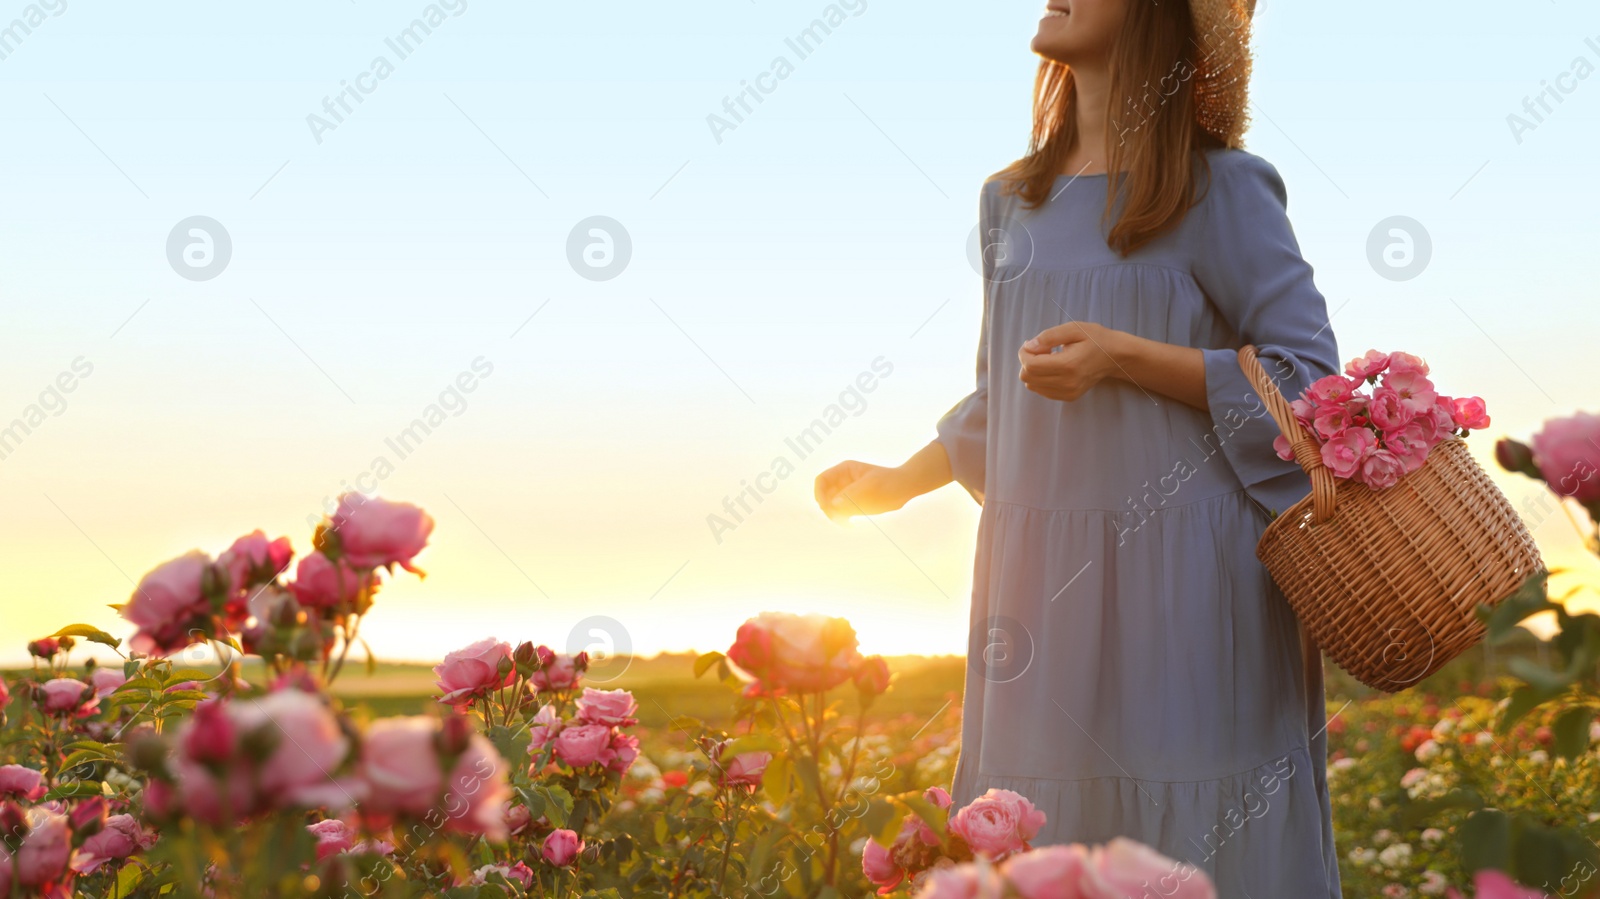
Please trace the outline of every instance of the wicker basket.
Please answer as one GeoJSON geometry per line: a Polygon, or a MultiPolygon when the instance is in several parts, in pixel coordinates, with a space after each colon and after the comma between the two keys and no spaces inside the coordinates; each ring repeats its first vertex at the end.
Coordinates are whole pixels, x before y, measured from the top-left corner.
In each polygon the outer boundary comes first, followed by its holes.
{"type": "Polygon", "coordinates": [[[1459,439],[1451,437],[1431,450],[1424,466],[1388,489],[1376,491],[1353,481],[1338,479],[1322,464],[1319,444],[1302,426],[1258,359],[1253,346],[1239,350],[1240,365],[1310,477],[1313,492],[1278,516],[1264,531],[1256,552],[1290,603],[1307,635],[1345,671],[1370,687],[1393,693],[1414,685],[1483,638],[1486,630],[1475,614],[1477,604],[1497,605],[1544,567],[1528,528],[1459,439]]]}

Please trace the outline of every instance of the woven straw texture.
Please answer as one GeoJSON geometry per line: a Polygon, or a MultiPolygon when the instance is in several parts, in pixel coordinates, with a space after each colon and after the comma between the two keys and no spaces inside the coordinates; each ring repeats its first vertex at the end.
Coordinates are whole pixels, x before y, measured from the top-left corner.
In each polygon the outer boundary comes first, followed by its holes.
{"type": "Polygon", "coordinates": [[[1435,446],[1423,467],[1384,491],[1336,477],[1322,464],[1317,442],[1299,424],[1291,408],[1258,361],[1253,346],[1240,349],[1240,365],[1294,449],[1295,458],[1311,478],[1314,492],[1277,517],[1266,529],[1256,551],[1314,642],[1342,669],[1369,686],[1392,694],[1415,684],[1482,639],[1486,631],[1474,612],[1479,603],[1495,606],[1544,568],[1537,548],[1524,523],[1458,437],[1435,446]]]}
{"type": "Polygon", "coordinates": [[[1197,106],[1197,118],[1202,127],[1230,148],[1242,148],[1244,132],[1248,125],[1248,87],[1252,64],[1250,45],[1252,19],[1256,0],[1190,0],[1191,16],[1199,45],[1194,87],[1197,106]]]}

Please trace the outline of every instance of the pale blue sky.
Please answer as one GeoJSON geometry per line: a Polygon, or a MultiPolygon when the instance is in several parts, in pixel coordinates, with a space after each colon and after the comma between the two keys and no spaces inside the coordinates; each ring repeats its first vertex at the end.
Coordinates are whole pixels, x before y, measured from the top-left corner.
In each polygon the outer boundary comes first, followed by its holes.
{"type": "MultiPolygon", "coordinates": [[[[980,294],[965,248],[982,179],[1023,151],[1035,58],[1027,50],[1042,4],[866,1],[801,61],[785,43],[827,8],[823,2],[517,4],[469,0],[401,60],[386,44],[426,8],[424,2],[132,3],[71,0],[8,47],[0,68],[5,196],[0,206],[0,419],[15,417],[81,355],[94,370],[0,467],[0,592],[8,661],[26,639],[78,618],[105,624],[140,572],[195,545],[213,552],[257,525],[307,544],[306,521],[480,355],[494,367],[453,416],[380,483],[383,496],[420,502],[440,519],[426,584],[407,578],[384,596],[367,629],[381,655],[427,658],[488,633],[558,644],[586,614],[616,617],[638,648],[722,648],[743,616],[769,608],[813,608],[852,616],[869,651],[961,650],[977,507],[954,487],[871,524],[829,525],[810,503],[810,477],[845,456],[894,463],[929,440],[936,418],[970,388],[980,294]],[[879,356],[894,366],[855,415],[719,545],[705,521],[879,356]],[[169,231],[196,214],[219,220],[232,237],[232,260],[214,280],[180,279],[165,256],[169,231]],[[619,220],[632,236],[631,263],[610,281],[582,279],[567,262],[568,232],[596,214],[619,220]],[[382,54],[395,68],[319,145],[305,119],[382,54]],[[745,121],[716,141],[706,118],[783,54],[795,68],[745,121]]],[[[1600,60],[1600,11],[1581,3],[1418,2],[1361,9],[1266,0],[1260,16],[1249,149],[1276,164],[1288,187],[1290,217],[1331,309],[1344,356],[1375,347],[1426,354],[1446,392],[1483,394],[1496,423],[1475,448],[1593,402],[1589,345],[1597,329],[1600,75],[1562,81],[1575,90],[1518,144],[1506,120],[1546,83],[1600,60]],[[1368,233],[1396,214],[1422,222],[1434,244],[1431,265],[1409,282],[1383,279],[1367,262],[1368,233]]],[[[1571,553],[1570,528],[1559,518],[1534,523],[1550,551],[1571,553]]],[[[0,5],[0,26],[29,7],[13,0],[0,5]]],[[[1505,479],[1517,500],[1533,488],[1505,479]]]]}

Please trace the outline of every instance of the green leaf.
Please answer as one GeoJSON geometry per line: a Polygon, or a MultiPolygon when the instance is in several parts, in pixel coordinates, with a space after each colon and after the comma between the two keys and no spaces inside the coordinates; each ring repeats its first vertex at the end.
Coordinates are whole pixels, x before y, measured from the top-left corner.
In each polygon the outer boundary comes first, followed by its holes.
{"type": "Polygon", "coordinates": [[[1412,800],[1408,798],[1402,800],[1400,819],[1403,826],[1410,827],[1420,827],[1436,820],[1441,813],[1448,810],[1479,810],[1485,805],[1482,796],[1476,791],[1469,788],[1455,788],[1443,796],[1421,800],[1412,800]]]}
{"type": "Polygon", "coordinates": [[[1471,870],[1490,868],[1504,870],[1510,868],[1511,852],[1511,819],[1502,811],[1491,809],[1485,809],[1473,813],[1459,828],[1462,861],[1471,870]]]}
{"type": "Polygon", "coordinates": [[[118,873],[115,891],[116,896],[127,896],[143,882],[148,875],[148,869],[138,864],[125,864],[118,873]]]}
{"type": "Polygon", "coordinates": [[[529,789],[539,795],[544,804],[543,813],[547,820],[557,828],[565,827],[575,807],[574,798],[565,788],[557,784],[534,784],[529,789]]]}
{"type": "Polygon", "coordinates": [[[102,783],[95,781],[73,781],[62,784],[51,790],[44,796],[42,801],[49,801],[59,799],[66,799],[85,798],[103,795],[102,783]]]}
{"type": "Polygon", "coordinates": [[[1488,639],[1492,642],[1500,641],[1516,629],[1523,620],[1542,611],[1560,609],[1558,605],[1548,601],[1546,573],[1538,572],[1531,576],[1513,593],[1492,608],[1485,605],[1479,605],[1478,616],[1485,622],[1488,632],[1488,639]]]}
{"type": "Polygon", "coordinates": [[[1564,694],[1566,689],[1550,690],[1540,688],[1530,684],[1516,688],[1509,698],[1509,702],[1496,728],[1502,734],[1508,733],[1515,723],[1534,709],[1543,704],[1564,694]]]}
{"type": "Polygon", "coordinates": [[[1579,758],[1587,752],[1590,742],[1589,728],[1594,715],[1592,708],[1575,706],[1563,710],[1556,718],[1552,726],[1554,737],[1553,748],[1557,755],[1570,760],[1579,758]]]}
{"type": "Polygon", "coordinates": [[[495,725],[489,729],[489,739],[501,756],[515,769],[523,769],[527,760],[527,750],[532,738],[531,734],[525,727],[514,731],[503,725],[495,725]]]}
{"type": "Polygon", "coordinates": [[[61,764],[59,770],[66,771],[83,764],[110,760],[104,753],[94,750],[77,750],[68,755],[61,764]]]}
{"type": "Polygon", "coordinates": [[[1594,855],[1592,847],[1575,830],[1545,826],[1542,822],[1526,817],[1520,817],[1513,820],[1511,863],[1508,869],[1517,882],[1527,885],[1548,885],[1554,888],[1594,855]]]}
{"type": "Polygon", "coordinates": [[[217,672],[191,668],[186,668],[172,671],[165,675],[162,682],[164,686],[191,681],[206,682],[217,676],[217,672]]]}
{"type": "Polygon", "coordinates": [[[771,802],[778,806],[782,806],[789,796],[792,773],[792,766],[787,755],[778,754],[772,757],[763,773],[762,787],[771,802]]]}
{"type": "Polygon", "coordinates": [[[730,759],[741,754],[753,752],[770,752],[776,755],[783,752],[785,747],[775,734],[765,733],[756,733],[737,737],[722,750],[722,760],[730,759]]]}
{"type": "Polygon", "coordinates": [[[694,674],[696,678],[700,678],[712,667],[725,658],[724,653],[713,651],[702,654],[695,660],[694,667],[694,674]]]}
{"type": "Polygon", "coordinates": [[[1544,667],[1530,659],[1522,657],[1515,657],[1510,660],[1508,667],[1512,674],[1538,689],[1558,693],[1563,691],[1575,681],[1576,677],[1574,673],[1554,670],[1544,667]]]}
{"type": "Polygon", "coordinates": [[[99,629],[87,624],[72,624],[61,629],[51,636],[57,637],[68,636],[85,638],[92,642],[108,646],[114,649],[120,646],[121,640],[110,635],[99,629]]]}

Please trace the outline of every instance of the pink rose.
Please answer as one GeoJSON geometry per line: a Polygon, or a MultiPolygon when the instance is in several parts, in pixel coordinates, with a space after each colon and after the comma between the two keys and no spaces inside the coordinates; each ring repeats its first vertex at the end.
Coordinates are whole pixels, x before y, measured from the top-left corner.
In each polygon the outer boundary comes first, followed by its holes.
{"type": "Polygon", "coordinates": [[[1173,899],[1216,899],[1216,892],[1207,875],[1193,866],[1163,856],[1147,846],[1129,839],[1119,837],[1091,850],[1083,871],[1082,883],[1084,899],[1118,899],[1130,895],[1141,895],[1148,891],[1173,899]]]}
{"type": "Polygon", "coordinates": [[[555,752],[557,757],[575,769],[594,764],[608,764],[614,757],[611,747],[612,728],[605,725],[591,724],[565,727],[555,739],[555,752]]]}
{"type": "Polygon", "coordinates": [[[1317,409],[1327,405],[1341,405],[1352,399],[1354,390],[1360,383],[1342,375],[1335,374],[1320,378],[1310,384],[1306,391],[1305,395],[1317,409]]]}
{"type": "Polygon", "coordinates": [[[1384,449],[1377,449],[1372,452],[1362,464],[1360,475],[1355,479],[1375,490],[1387,489],[1395,484],[1406,472],[1405,463],[1391,451],[1384,449]]]}
{"type": "Polygon", "coordinates": [[[510,805],[506,811],[505,822],[508,834],[515,836],[523,832],[531,823],[531,813],[525,805],[510,805]]]}
{"type": "Polygon", "coordinates": [[[1391,369],[1384,377],[1381,389],[1391,390],[1399,397],[1402,404],[1413,415],[1425,413],[1436,403],[1437,395],[1434,386],[1424,373],[1413,371],[1398,371],[1391,369]]]}
{"type": "Polygon", "coordinates": [[[47,713],[58,716],[86,716],[97,711],[99,698],[91,686],[72,678],[54,678],[41,685],[40,690],[43,695],[42,707],[47,713]]]}
{"type": "Polygon", "coordinates": [[[59,885],[71,879],[68,864],[73,851],[71,829],[67,816],[53,812],[43,807],[28,809],[28,831],[17,850],[13,861],[15,878],[25,887],[42,888],[59,885]]]}
{"type": "Polygon", "coordinates": [[[1088,852],[1081,844],[1046,846],[1013,856],[1001,864],[1000,873],[1017,892],[1022,899],[1085,899],[1080,887],[1084,870],[1089,862],[1088,852]]]}
{"type": "Polygon", "coordinates": [[[396,563],[414,574],[420,571],[411,564],[414,557],[425,547],[434,525],[432,517],[415,505],[366,497],[356,492],[341,495],[334,519],[342,550],[351,566],[358,568],[377,568],[396,563]]]}
{"type": "Polygon", "coordinates": [[[863,873],[872,884],[877,887],[879,895],[889,895],[904,879],[905,873],[895,862],[891,851],[879,845],[875,839],[868,838],[863,847],[863,873]]]}
{"type": "Polygon", "coordinates": [[[613,730],[610,746],[612,757],[607,764],[607,769],[621,773],[626,773],[638,757],[640,741],[636,736],[624,733],[618,730],[613,730]]]}
{"type": "Polygon", "coordinates": [[[439,679],[436,685],[444,693],[437,701],[461,708],[514,682],[515,674],[511,662],[511,648],[508,643],[490,638],[486,638],[461,649],[448,653],[441,664],[432,669],[439,679]]]}
{"type": "Polygon", "coordinates": [[[550,745],[562,729],[564,725],[552,704],[546,703],[532,719],[530,730],[531,739],[530,748],[535,749],[542,749],[550,745]]]}
{"type": "Polygon", "coordinates": [[[725,785],[753,788],[760,786],[766,769],[772,758],[772,753],[763,751],[740,753],[725,761],[719,761],[721,782],[725,785]]]}
{"type": "Polygon", "coordinates": [[[1003,884],[997,873],[991,869],[979,869],[975,864],[965,863],[955,866],[934,870],[915,894],[915,899],[998,899],[1002,896],[1003,884]]]}
{"type": "Polygon", "coordinates": [[[1486,405],[1481,397],[1467,397],[1465,398],[1454,398],[1451,402],[1451,410],[1453,422],[1456,426],[1465,430],[1481,430],[1487,428],[1490,424],[1491,420],[1486,410],[1486,405]]]}
{"type": "Polygon", "coordinates": [[[533,885],[534,873],[525,863],[519,861],[515,865],[492,864],[481,867],[475,871],[471,882],[475,885],[481,885],[500,882],[498,880],[490,881],[490,876],[498,876],[525,889],[533,885]]]}
{"type": "Polygon", "coordinates": [[[945,789],[935,786],[926,789],[923,795],[926,800],[940,809],[949,809],[953,801],[951,796],[945,789]]]}
{"type": "Polygon", "coordinates": [[[102,829],[86,839],[75,856],[72,867],[75,872],[83,874],[92,873],[107,862],[122,860],[154,844],[156,835],[147,832],[133,816],[126,814],[118,814],[106,818],[102,829]]]}
{"type": "Polygon", "coordinates": [[[11,696],[9,689],[3,677],[0,677],[0,717],[3,717],[5,708],[9,704],[11,696]]]}
{"type": "Polygon", "coordinates": [[[322,860],[332,855],[349,851],[355,844],[356,833],[345,821],[335,818],[331,818],[308,825],[305,829],[317,839],[316,849],[318,861],[322,860]]]}
{"type": "Polygon", "coordinates": [[[1396,429],[1408,423],[1416,415],[1416,411],[1410,407],[1399,393],[1386,385],[1376,389],[1368,405],[1368,415],[1372,423],[1380,429],[1386,431],[1396,429]]]}
{"type": "Polygon", "coordinates": [[[30,802],[35,801],[44,796],[48,788],[44,783],[41,771],[14,764],[0,765],[0,797],[12,796],[30,802]]]}
{"type": "Polygon", "coordinates": [[[1424,415],[1419,415],[1415,421],[1429,421],[1433,437],[1432,443],[1436,444],[1456,434],[1457,425],[1455,420],[1454,401],[1451,397],[1439,396],[1433,406],[1424,415]]]}
{"type": "Polygon", "coordinates": [[[577,718],[584,723],[618,726],[630,726],[637,723],[637,719],[632,717],[637,708],[635,699],[629,691],[620,689],[614,690],[600,690],[592,688],[585,688],[582,695],[576,702],[577,718]]]}
{"type": "Polygon", "coordinates": [[[1551,490],[1562,496],[1570,496],[1587,505],[1600,502],[1600,415],[1580,412],[1572,416],[1549,420],[1531,441],[1534,463],[1551,490]]]}
{"type": "Polygon", "coordinates": [[[535,670],[530,676],[530,680],[539,692],[557,692],[573,689],[579,680],[574,657],[566,654],[551,654],[549,662],[541,669],[535,670]]]}
{"type": "Polygon", "coordinates": [[[1383,439],[1384,446],[1400,460],[1406,474],[1419,469],[1424,465],[1427,454],[1437,441],[1433,439],[1434,429],[1431,421],[1419,417],[1401,428],[1385,433],[1383,439]]]}
{"type": "Polygon", "coordinates": [[[1274,438],[1272,445],[1275,452],[1279,457],[1285,461],[1295,461],[1292,445],[1288,439],[1280,434],[1274,438]]]}
{"type": "Polygon", "coordinates": [[[565,725],[555,710],[553,704],[545,703],[531,720],[530,732],[531,738],[530,749],[542,749],[548,747],[555,739],[565,725]]]}
{"type": "Polygon", "coordinates": [[[1290,402],[1291,408],[1300,423],[1309,427],[1314,419],[1316,410],[1316,406],[1310,401],[1304,398],[1297,398],[1290,402]]]}
{"type": "MultiPolygon", "coordinates": [[[[1521,887],[1502,872],[1490,869],[1481,869],[1476,873],[1474,882],[1476,899],[1547,899],[1547,894],[1537,889],[1521,887]]],[[[1462,899],[1461,894],[1453,888],[1446,894],[1451,899],[1462,899]]]]}
{"type": "Polygon", "coordinates": [[[825,691],[848,681],[861,660],[857,647],[857,635],[847,620],[813,613],[804,615],[769,611],[749,620],[740,627],[735,643],[727,653],[728,659],[755,678],[761,689],[777,692],[788,691],[806,693],[825,691]]]}
{"type": "Polygon", "coordinates": [[[1354,417],[1348,405],[1342,404],[1331,404],[1318,408],[1313,426],[1316,434],[1325,440],[1331,439],[1343,431],[1355,425],[1354,417]]]}
{"type": "Polygon", "coordinates": [[[189,759],[205,764],[219,764],[229,762],[235,754],[237,733],[227,706],[222,700],[213,699],[202,702],[195,706],[189,719],[179,731],[178,740],[180,748],[189,759]]]}
{"type": "Polygon", "coordinates": [[[46,660],[51,659],[61,651],[62,644],[58,638],[47,637],[31,641],[27,645],[28,653],[34,657],[46,660]]]}
{"type": "Polygon", "coordinates": [[[1425,376],[1429,374],[1429,365],[1419,357],[1411,354],[1400,352],[1390,354],[1390,373],[1412,373],[1425,376]]]}
{"type": "Polygon", "coordinates": [[[204,639],[210,615],[210,606],[202,591],[202,582],[211,562],[209,556],[196,550],[162,564],[144,576],[121,611],[122,616],[139,628],[128,643],[134,651],[151,655],[166,655],[204,639]]]}
{"type": "Polygon", "coordinates": [[[584,843],[574,831],[566,829],[556,829],[545,838],[542,847],[542,856],[550,864],[557,867],[565,867],[571,865],[584,848],[584,843]]]}
{"type": "Polygon", "coordinates": [[[285,570],[294,553],[288,537],[282,537],[269,541],[264,532],[258,529],[238,539],[217,558],[217,566],[227,574],[229,579],[229,589],[236,592],[245,590],[252,586],[273,580],[285,570]]]}
{"type": "Polygon", "coordinates": [[[177,733],[178,755],[171,761],[182,809],[198,821],[222,825],[268,808],[345,808],[358,801],[361,785],[348,779],[336,779],[330,774],[342,767],[352,748],[331,709],[317,696],[296,690],[280,690],[256,699],[230,701],[210,700],[200,703],[177,733]]]}
{"type": "Polygon", "coordinates": [[[364,588],[370,587],[374,581],[371,571],[358,572],[343,562],[336,563],[320,552],[313,552],[301,559],[297,566],[295,579],[290,587],[299,603],[310,608],[334,608],[354,600],[364,588]]]}
{"type": "Polygon", "coordinates": [[[444,828],[458,832],[481,834],[497,841],[506,837],[505,806],[510,794],[505,763],[486,738],[475,732],[469,735],[465,749],[457,759],[447,779],[442,773],[438,746],[440,727],[433,719],[417,716],[378,719],[371,724],[365,736],[357,771],[368,793],[362,811],[381,818],[404,814],[434,823],[444,818],[444,828]]]}
{"type": "Polygon", "coordinates": [[[998,861],[1012,854],[1029,848],[1028,841],[1035,837],[1046,820],[1044,813],[1036,809],[1028,799],[1012,791],[992,788],[950,817],[948,828],[966,841],[973,851],[998,861]]]}
{"type": "Polygon", "coordinates": [[[97,696],[103,698],[113,693],[125,683],[127,678],[119,668],[96,667],[90,675],[90,681],[97,696]]]}
{"type": "Polygon", "coordinates": [[[883,693],[888,689],[891,675],[885,659],[881,656],[873,656],[862,660],[853,673],[852,678],[859,692],[865,696],[875,696],[883,693]]]}
{"type": "Polygon", "coordinates": [[[1390,354],[1369,350],[1364,355],[1353,360],[1346,365],[1345,374],[1350,377],[1359,381],[1365,381],[1375,377],[1386,369],[1390,363],[1390,354]]]}
{"type": "Polygon", "coordinates": [[[343,765],[353,747],[332,711],[320,697],[297,690],[281,690],[257,699],[236,701],[228,704],[235,725],[241,736],[264,731],[278,740],[276,747],[255,770],[255,785],[273,807],[344,808],[357,802],[354,785],[337,781],[331,775],[343,765]]]}
{"type": "Polygon", "coordinates": [[[1335,435],[1320,447],[1323,464],[1338,478],[1351,478],[1357,474],[1366,460],[1377,447],[1377,439],[1367,427],[1351,427],[1335,435]]]}

